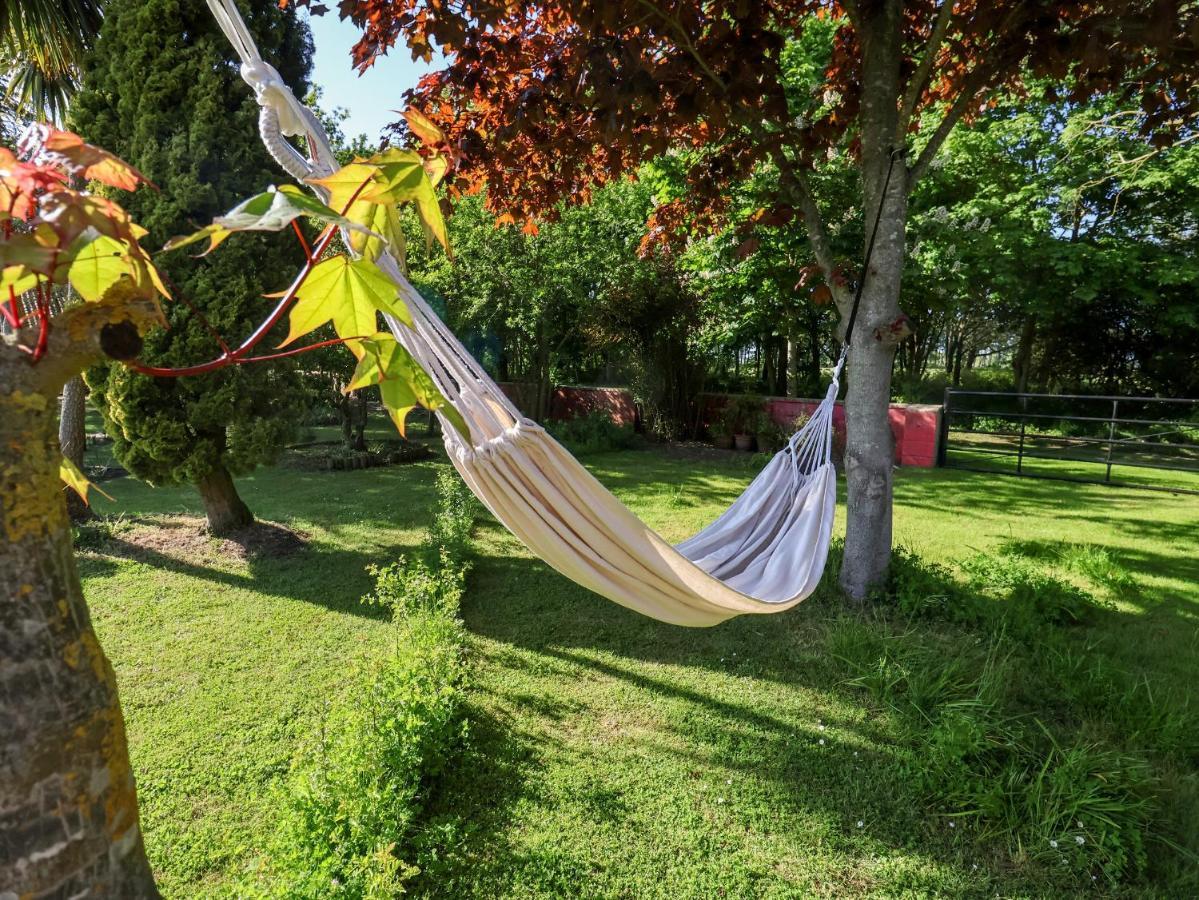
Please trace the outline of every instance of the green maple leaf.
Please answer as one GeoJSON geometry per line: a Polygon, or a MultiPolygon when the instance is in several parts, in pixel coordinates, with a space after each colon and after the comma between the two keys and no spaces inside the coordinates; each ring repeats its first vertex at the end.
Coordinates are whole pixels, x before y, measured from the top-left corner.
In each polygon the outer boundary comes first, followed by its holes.
{"type": "Polygon", "coordinates": [[[304,216],[335,224],[362,234],[363,238],[381,238],[357,222],[338,214],[328,206],[293,185],[283,185],[254,196],[243,202],[223,216],[215,218],[211,224],[189,235],[173,238],[164,245],[164,251],[174,250],[208,238],[209,246],[199,255],[204,256],[211,252],[233,233],[243,231],[279,231],[290,225],[295,219],[304,216]]]}
{"type": "MultiPolygon", "coordinates": [[[[358,160],[327,176],[309,182],[329,192],[329,206],[343,211],[346,218],[366,228],[380,231],[379,207],[394,207],[401,203],[412,202],[415,206],[428,242],[436,239],[450,253],[447,230],[444,219],[423,160],[415,151],[391,148],[364,160],[358,160]]],[[[392,243],[393,249],[402,249],[402,244],[392,243]]]]}
{"type": "Polygon", "coordinates": [[[407,414],[418,406],[443,413],[466,440],[471,438],[465,421],[440,392],[430,377],[392,335],[380,332],[358,342],[363,353],[345,393],[373,384],[377,384],[384,404],[401,435],[406,435],[405,424],[407,414]]]}
{"type": "Polygon", "coordinates": [[[398,296],[395,283],[372,262],[365,258],[351,259],[343,254],[321,262],[313,268],[297,291],[297,300],[289,315],[289,334],[280,346],[285,346],[331,320],[340,338],[356,338],[376,333],[377,328],[377,312],[381,311],[411,325],[412,319],[408,308],[398,296]]]}
{"type": "Polygon", "coordinates": [[[83,299],[89,302],[97,302],[121,277],[132,276],[136,278],[140,273],[138,267],[133,266],[128,255],[128,247],[125,243],[106,236],[100,236],[90,240],[85,237],[77,239],[58,269],[56,280],[61,280],[64,273],[66,278],[83,299]]]}
{"type": "Polygon", "coordinates": [[[373,260],[377,258],[384,249],[390,249],[394,258],[403,266],[406,254],[406,244],[401,223],[397,209],[393,206],[366,203],[364,207],[360,229],[349,234],[349,245],[353,251],[373,260]]]}

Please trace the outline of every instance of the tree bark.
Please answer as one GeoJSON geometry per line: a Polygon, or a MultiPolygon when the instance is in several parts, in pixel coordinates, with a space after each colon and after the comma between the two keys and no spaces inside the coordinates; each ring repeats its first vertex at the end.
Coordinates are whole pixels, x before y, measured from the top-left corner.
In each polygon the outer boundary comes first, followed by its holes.
{"type": "MultiPolygon", "coordinates": [[[[76,375],[67,382],[63,389],[59,423],[59,442],[63,456],[71,461],[82,470],[84,465],[84,457],[86,441],[85,416],[86,418],[85,387],[81,376],[76,375]]],[[[68,513],[71,520],[76,522],[88,519],[92,514],[88,505],[72,491],[66,495],[68,513]]]]}
{"type": "Polygon", "coordinates": [[[801,379],[802,357],[800,344],[794,335],[788,339],[787,347],[788,354],[788,396],[799,397],[801,392],[801,379]]]}
{"type": "Polygon", "coordinates": [[[1022,327],[1017,350],[1013,359],[1013,367],[1016,385],[1016,391],[1022,393],[1027,392],[1028,388],[1031,369],[1033,344],[1036,334],[1036,320],[1030,316],[1025,321],[1022,327]]]}
{"type": "Polygon", "coordinates": [[[885,196],[883,192],[898,115],[896,99],[900,93],[900,49],[902,4],[895,0],[886,0],[870,12],[860,33],[863,46],[862,153],[863,194],[866,231],[863,253],[881,203],[881,212],[873,252],[850,345],[848,366],[846,470],[847,488],[847,532],[840,583],[851,599],[862,600],[885,579],[891,556],[892,528],[892,474],[894,446],[888,415],[892,366],[897,344],[891,326],[900,319],[899,298],[904,252],[908,183],[906,162],[897,158],[885,196]]]}
{"type": "Polygon", "coordinates": [[[254,521],[254,515],[240,497],[230,474],[223,465],[219,465],[196,484],[206,512],[208,528],[214,534],[225,534],[251,525],[254,521]]]}
{"type": "Polygon", "coordinates": [[[0,887],[18,896],[158,897],[140,831],[135,787],[114,675],[93,631],[74,562],[67,511],[59,476],[59,447],[55,432],[56,390],[26,393],[2,381],[4,393],[0,394],[0,527],[5,541],[0,549],[0,582],[6,595],[0,603],[0,768],[0,887]]]}

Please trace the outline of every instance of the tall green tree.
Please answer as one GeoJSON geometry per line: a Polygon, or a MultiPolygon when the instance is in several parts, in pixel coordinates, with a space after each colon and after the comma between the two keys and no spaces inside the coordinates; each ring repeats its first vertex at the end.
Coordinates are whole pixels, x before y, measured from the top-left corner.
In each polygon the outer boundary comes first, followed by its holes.
{"type": "MultiPolygon", "coordinates": [[[[258,107],[241,82],[231,51],[205,4],[161,0],[115,0],[107,5],[102,33],[86,63],[72,115],[77,131],[130,161],[161,189],[131,197],[130,212],[159,243],[221,214],[281,175],[262,147],[257,132],[258,107]]],[[[196,483],[213,532],[229,531],[253,522],[252,514],[237,493],[231,476],[272,461],[286,442],[301,412],[296,366],[283,362],[266,365],[232,366],[198,378],[157,380],[113,364],[92,369],[87,377],[120,461],[134,474],[153,483],[196,483]]],[[[202,260],[175,253],[163,257],[163,268],[181,301],[169,309],[170,328],[149,337],[142,359],[153,366],[179,366],[215,355],[217,333],[235,342],[250,333],[268,309],[262,295],[284,289],[303,260],[297,246],[260,235],[247,237],[202,260]]],[[[277,61],[282,78],[302,97],[310,66],[311,40],[305,23],[270,0],[243,3],[243,15],[265,57],[277,61]]]]}

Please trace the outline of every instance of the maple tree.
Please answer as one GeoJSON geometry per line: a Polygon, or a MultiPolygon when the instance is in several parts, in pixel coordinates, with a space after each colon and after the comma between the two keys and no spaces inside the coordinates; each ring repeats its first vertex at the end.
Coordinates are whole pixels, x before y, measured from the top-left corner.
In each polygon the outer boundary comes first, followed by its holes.
{"type": "Polygon", "coordinates": [[[431,240],[445,239],[445,227],[422,156],[411,150],[388,150],[313,181],[333,207],[288,184],[256,195],[194,234],[167,242],[168,252],[206,240],[209,253],[236,232],[293,230],[303,249],[305,263],[268,316],[236,346],[213,329],[214,357],[172,369],[141,364],[142,334],[166,323],[161,302],[174,299],[142,243],[148,233],[115,201],[75,186],[90,182],[129,192],[147,183],[138,170],[69,132],[42,125],[28,128],[15,151],[0,147],[0,312],[5,324],[0,349],[0,483],[0,581],[14,590],[0,611],[0,715],[14,726],[5,733],[0,758],[0,809],[20,823],[0,864],[0,882],[29,893],[90,891],[111,896],[157,896],[138,826],[136,794],[113,672],[93,632],[74,562],[62,480],[86,497],[90,485],[78,466],[62,457],[57,442],[55,401],[62,386],[86,367],[106,359],[158,378],[178,378],[344,344],[358,360],[348,392],[373,383],[402,433],[407,412],[417,405],[439,410],[465,434],[467,428],[427,375],[389,333],[378,331],[378,313],[412,321],[395,285],[374,262],[385,249],[402,261],[402,236],[368,229],[391,220],[400,204],[413,202],[431,240]],[[67,283],[81,299],[52,315],[51,291],[67,283]],[[287,316],[289,330],[272,352],[256,349],[287,316]],[[338,337],[297,345],[300,339],[331,320],[338,337]],[[321,224],[315,241],[309,241],[297,223],[304,216],[321,224]],[[332,251],[339,234],[362,254],[332,251]],[[63,821],[70,823],[71,841],[60,840],[63,821]]]}
{"type": "Polygon", "coordinates": [[[899,307],[908,196],[958,122],[975,114],[998,88],[1019,86],[1027,73],[1065,81],[1074,100],[1102,93],[1135,97],[1144,112],[1139,127],[1158,145],[1193,124],[1199,104],[1199,9],[1180,0],[940,0],[735,0],[567,0],[553,4],[484,0],[449,5],[438,0],[341,0],[338,11],[364,30],[353,59],[363,69],[402,40],[416,57],[431,58],[434,45],[446,53],[447,67],[424,78],[409,100],[445,138],[443,151],[459,163],[448,180],[452,193],[488,188],[488,200],[501,221],[522,221],[529,231],[563,199],[587,200],[595,184],[630,173],[642,162],[683,147],[695,150],[687,194],[656,210],[648,225],[653,241],[714,229],[728,213],[727,186],[762,166],[775,170],[778,190],[755,227],[803,227],[822,279],[811,293],[833,299],[844,322],[849,316],[858,262],[836,255],[811,181],[820,161],[838,152],[854,158],[861,182],[855,213],[879,227],[850,348],[847,407],[848,520],[842,586],[859,598],[884,577],[890,559],[892,440],[887,421],[892,360],[908,329],[899,307]],[[817,21],[834,23],[827,63],[810,74],[809,90],[788,92],[785,68],[789,48],[817,21]]]}

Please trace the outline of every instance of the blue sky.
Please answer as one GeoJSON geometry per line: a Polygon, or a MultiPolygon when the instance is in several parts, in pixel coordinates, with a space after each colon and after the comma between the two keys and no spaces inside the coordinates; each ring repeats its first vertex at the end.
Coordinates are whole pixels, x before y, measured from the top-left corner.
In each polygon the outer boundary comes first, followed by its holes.
{"type": "Polygon", "coordinates": [[[348,138],[364,132],[372,141],[377,138],[382,128],[400,117],[393,111],[401,107],[402,93],[416,84],[420,76],[441,66],[442,60],[437,55],[431,64],[411,61],[409,51],[403,46],[395,47],[362,76],[357,75],[352,68],[350,49],[361,34],[351,22],[339,20],[334,8],[322,16],[311,16],[310,21],[315,47],[312,81],[323,88],[322,106],[328,109],[339,106],[346,108],[351,115],[342,126],[348,138]]]}

